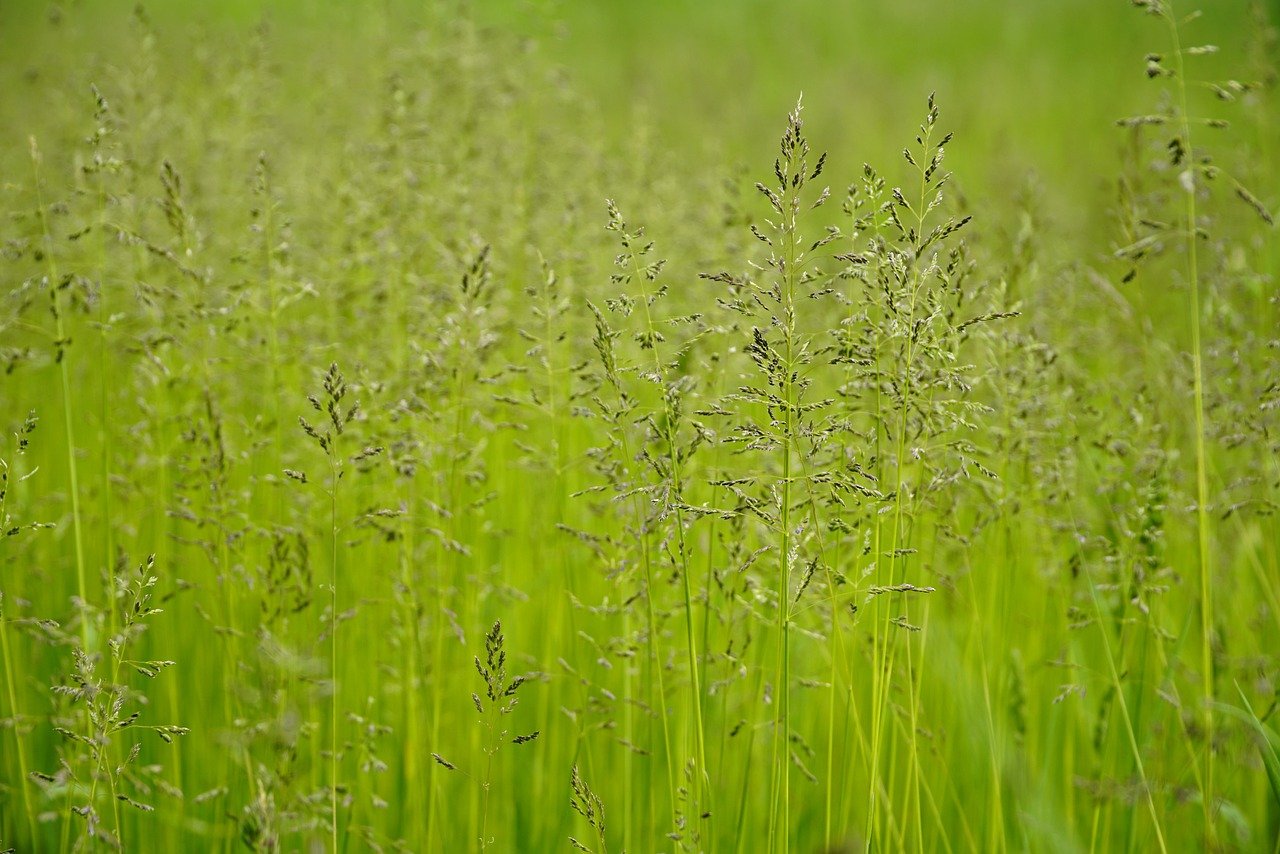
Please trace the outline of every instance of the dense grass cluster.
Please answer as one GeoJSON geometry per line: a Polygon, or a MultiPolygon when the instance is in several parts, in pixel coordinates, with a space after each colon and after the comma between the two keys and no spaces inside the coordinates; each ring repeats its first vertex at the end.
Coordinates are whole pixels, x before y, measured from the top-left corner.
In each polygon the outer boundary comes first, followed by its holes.
{"type": "Polygon", "coordinates": [[[764,163],[706,168],[700,155],[655,144],[641,115],[619,145],[576,82],[528,40],[482,23],[465,4],[378,5],[311,51],[289,21],[197,27],[75,6],[11,15],[30,50],[4,59],[0,297],[0,851],[542,851],[635,852],[1280,850],[1280,297],[1277,290],[1276,42],[1263,6],[1217,47],[1196,40],[1201,18],[1167,0],[1141,0],[1130,14],[1148,20],[1125,87],[1148,105],[1114,124],[1062,132],[1113,141],[1113,162],[1073,164],[1065,182],[1094,185],[1085,228],[1056,233],[1042,183],[1010,175],[1004,194],[955,192],[951,107],[925,92],[897,92],[919,108],[916,125],[828,141],[805,127],[814,103],[777,104],[779,141],[764,163]]]}

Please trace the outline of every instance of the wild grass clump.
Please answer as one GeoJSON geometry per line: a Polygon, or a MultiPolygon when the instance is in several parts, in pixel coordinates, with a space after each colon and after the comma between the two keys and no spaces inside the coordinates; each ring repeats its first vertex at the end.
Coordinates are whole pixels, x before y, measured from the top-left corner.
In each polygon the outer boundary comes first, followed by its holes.
{"type": "MultiPolygon", "coordinates": [[[[1266,8],[1187,10],[1166,0],[1142,2],[1080,42],[1047,5],[1003,10],[1000,40],[984,32],[981,102],[956,78],[928,98],[930,70],[966,53],[965,26],[938,35],[938,9],[912,35],[930,62],[846,78],[878,81],[876,110],[854,89],[838,104],[818,78],[788,113],[772,95],[797,78],[650,113],[631,96],[596,105],[556,58],[573,55],[585,11],[556,9],[572,26],[520,37],[505,5],[382,3],[274,13],[259,23],[177,21],[159,1],[128,16],[75,4],[38,18],[4,5],[6,93],[0,112],[19,136],[0,152],[0,666],[0,851],[814,851],[1204,850],[1275,852],[1280,832],[1280,681],[1271,640],[1280,628],[1280,385],[1274,34],[1266,8]],[[1004,105],[1015,34],[1044,21],[1030,80],[1071,54],[1099,64],[1057,69],[1062,98],[1004,105]],[[1133,78],[1069,99],[1121,43],[1133,78]],[[763,107],[782,127],[730,133],[763,107]],[[1072,140],[1070,162],[1034,147],[1046,137],[1072,140]]],[[[805,0],[796,0],[782,42],[768,14],[750,26],[797,75],[841,32],[804,34],[805,0]]],[[[706,44],[707,93],[728,59],[706,44]]],[[[627,26],[605,37],[624,68],[627,26]]]]}

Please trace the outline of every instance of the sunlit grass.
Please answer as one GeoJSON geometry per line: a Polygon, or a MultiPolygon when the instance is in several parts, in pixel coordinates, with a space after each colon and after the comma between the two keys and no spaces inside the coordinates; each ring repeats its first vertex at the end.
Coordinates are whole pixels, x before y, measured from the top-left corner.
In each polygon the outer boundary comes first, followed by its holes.
{"type": "MultiPolygon", "coordinates": [[[[6,57],[0,326],[0,850],[722,851],[1280,850],[1275,633],[1280,627],[1280,305],[1275,292],[1274,40],[1263,7],[1190,10],[1144,1],[1105,60],[1131,72],[1085,111],[1027,129],[1017,160],[1042,158],[1034,178],[986,143],[1018,111],[995,91],[928,94],[925,68],[973,53],[969,32],[921,36],[909,75],[881,88],[893,119],[834,104],[832,78],[806,84],[762,59],[771,84],[714,136],[701,102],[673,102],[655,116],[629,103],[591,105],[623,67],[594,80],[595,53],[568,70],[556,28],[503,7],[289,11],[205,23],[70,7],[12,16],[26,46],[6,57]],[[1049,134],[1116,157],[1064,157],[1049,134]]],[[[722,54],[779,38],[771,11],[716,37],[722,54]]],[[[1066,27],[1035,74],[1072,75],[1059,59],[1084,37],[1066,27]]],[[[814,35],[801,69],[817,77],[841,27],[814,35]]],[[[822,23],[801,3],[789,55],[822,23]]],[[[885,40],[914,20],[907,6],[885,19],[885,40]]],[[[596,12],[568,7],[565,22],[590,28],[596,12]]],[[[615,61],[635,61],[624,27],[615,61]]]]}

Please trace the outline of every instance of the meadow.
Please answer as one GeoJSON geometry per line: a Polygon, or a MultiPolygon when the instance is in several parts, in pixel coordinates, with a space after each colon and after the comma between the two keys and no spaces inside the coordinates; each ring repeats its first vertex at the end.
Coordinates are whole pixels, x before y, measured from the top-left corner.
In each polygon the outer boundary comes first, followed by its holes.
{"type": "Polygon", "coordinates": [[[1280,851],[1280,383],[1278,6],[1243,0],[1040,3],[661,1],[631,5],[543,0],[127,4],[0,2],[0,852],[939,852],[1280,851]]]}

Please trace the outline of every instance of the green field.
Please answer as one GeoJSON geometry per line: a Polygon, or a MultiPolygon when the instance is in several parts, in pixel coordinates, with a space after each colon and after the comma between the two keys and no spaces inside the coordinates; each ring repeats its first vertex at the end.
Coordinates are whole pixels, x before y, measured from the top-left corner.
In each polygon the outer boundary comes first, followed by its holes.
{"type": "Polygon", "coordinates": [[[496,0],[87,3],[0,3],[0,852],[854,852],[1280,851],[1280,261],[1273,218],[1280,213],[1280,6],[1243,0],[1041,3],[496,0]]]}

